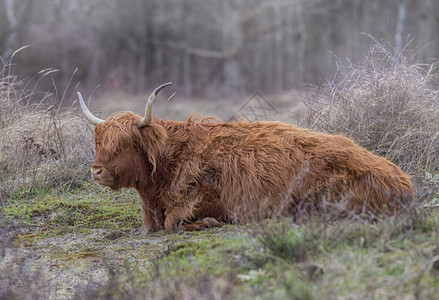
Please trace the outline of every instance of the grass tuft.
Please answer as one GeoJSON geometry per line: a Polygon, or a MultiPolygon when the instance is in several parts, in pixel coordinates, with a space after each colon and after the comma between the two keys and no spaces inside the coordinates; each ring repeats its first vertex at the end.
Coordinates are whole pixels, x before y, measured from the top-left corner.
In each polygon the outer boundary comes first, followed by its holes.
{"type": "Polygon", "coordinates": [[[313,226],[303,226],[297,229],[293,228],[289,222],[283,221],[285,222],[271,224],[265,228],[262,229],[262,233],[259,239],[260,242],[269,253],[274,256],[290,262],[301,262],[307,259],[311,255],[317,253],[319,244],[321,232],[320,229],[313,226]]]}

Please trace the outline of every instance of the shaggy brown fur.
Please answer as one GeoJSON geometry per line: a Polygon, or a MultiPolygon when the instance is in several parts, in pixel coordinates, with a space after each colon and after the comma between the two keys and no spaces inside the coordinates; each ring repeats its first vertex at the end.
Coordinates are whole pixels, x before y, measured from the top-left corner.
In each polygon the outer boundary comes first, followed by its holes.
{"type": "Polygon", "coordinates": [[[152,232],[164,227],[169,232],[175,232],[183,227],[190,230],[220,225],[217,221],[243,223],[249,221],[288,215],[296,216],[305,211],[327,210],[340,207],[344,210],[372,215],[383,213],[391,214],[412,203],[414,193],[410,178],[391,162],[375,155],[358,146],[346,137],[319,133],[277,122],[239,122],[219,123],[206,118],[198,119],[192,116],[185,122],[155,120],[149,125],[138,130],[135,126],[142,117],[129,112],[115,114],[95,128],[96,156],[92,167],[93,177],[100,183],[117,190],[124,187],[137,189],[142,201],[143,221],[146,230],[152,232]]]}

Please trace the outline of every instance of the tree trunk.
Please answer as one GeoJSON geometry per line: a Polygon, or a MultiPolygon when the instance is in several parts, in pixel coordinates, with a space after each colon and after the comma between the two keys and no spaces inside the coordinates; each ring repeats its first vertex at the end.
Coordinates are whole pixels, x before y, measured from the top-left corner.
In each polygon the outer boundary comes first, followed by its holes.
{"type": "Polygon", "coordinates": [[[225,19],[223,26],[223,51],[225,54],[223,65],[224,85],[224,91],[226,95],[230,95],[239,90],[241,86],[241,70],[239,60],[239,52],[243,45],[243,37],[241,25],[240,15],[238,10],[233,8],[226,0],[223,6],[225,19]]]}
{"type": "Polygon", "coordinates": [[[398,5],[398,12],[396,29],[395,38],[395,48],[398,54],[400,54],[403,48],[403,41],[404,26],[406,15],[407,0],[399,0],[398,5]]]}
{"type": "Polygon", "coordinates": [[[273,77],[273,84],[272,88],[280,91],[283,87],[283,42],[282,9],[280,6],[276,5],[272,8],[274,9],[275,35],[273,46],[273,60],[274,64],[273,77]]]}
{"type": "MultiPolygon", "coordinates": [[[[184,91],[186,95],[192,95],[192,89],[191,66],[191,53],[184,52],[180,55],[182,58],[182,75],[183,79],[184,91]]],[[[183,38],[183,42],[187,44],[192,45],[192,35],[190,34],[192,29],[192,25],[190,21],[186,16],[186,12],[188,12],[189,8],[187,3],[184,0],[182,3],[182,22],[183,26],[181,28],[181,33],[183,38]]]]}
{"type": "Polygon", "coordinates": [[[298,25],[299,33],[299,38],[297,50],[298,64],[296,73],[297,77],[296,81],[298,86],[302,85],[304,81],[305,75],[305,53],[307,49],[306,45],[307,35],[304,17],[304,13],[303,8],[301,4],[299,4],[296,9],[298,25]]]}
{"type": "Polygon", "coordinates": [[[294,14],[295,10],[291,7],[287,8],[286,27],[287,31],[285,37],[285,49],[286,53],[285,58],[285,78],[286,84],[288,88],[292,88],[294,81],[294,61],[293,63],[295,49],[294,40],[294,34],[295,28],[293,20],[294,20],[294,14]]]}
{"type": "Polygon", "coordinates": [[[2,55],[7,62],[11,57],[10,57],[13,53],[18,47],[17,41],[18,21],[15,15],[14,8],[14,0],[4,0],[5,11],[9,29],[8,32],[8,37],[7,37],[6,42],[5,53],[2,55]]]}

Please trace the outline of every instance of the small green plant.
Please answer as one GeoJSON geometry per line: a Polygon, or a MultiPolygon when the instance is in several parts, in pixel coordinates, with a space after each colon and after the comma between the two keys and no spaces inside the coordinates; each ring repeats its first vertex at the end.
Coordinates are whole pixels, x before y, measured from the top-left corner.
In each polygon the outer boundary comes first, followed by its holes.
{"type": "Polygon", "coordinates": [[[310,256],[318,252],[322,234],[321,227],[312,226],[303,226],[297,229],[292,228],[288,222],[284,221],[284,222],[272,224],[263,229],[259,238],[260,242],[269,253],[284,260],[295,262],[300,262],[305,260],[310,256]]]}

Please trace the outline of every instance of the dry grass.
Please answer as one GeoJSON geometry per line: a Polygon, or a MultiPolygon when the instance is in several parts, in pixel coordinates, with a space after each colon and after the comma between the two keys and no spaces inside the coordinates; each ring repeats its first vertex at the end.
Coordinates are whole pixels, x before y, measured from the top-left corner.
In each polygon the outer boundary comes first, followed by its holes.
{"type": "MultiPolygon", "coordinates": [[[[80,117],[71,111],[61,109],[61,100],[53,94],[40,94],[32,90],[26,90],[26,83],[17,76],[10,75],[10,66],[6,65],[0,71],[0,200],[4,199],[17,192],[24,193],[30,192],[35,188],[62,187],[76,185],[87,177],[88,166],[93,157],[93,148],[92,137],[86,124],[80,117]]],[[[51,69],[36,75],[42,78],[51,73],[51,69]]]]}
{"type": "Polygon", "coordinates": [[[339,133],[344,134],[352,138],[361,145],[379,155],[386,157],[408,172],[416,173],[421,170],[433,173],[439,171],[439,90],[437,85],[436,64],[420,65],[412,63],[414,59],[414,54],[407,52],[399,54],[389,45],[375,41],[375,45],[370,50],[369,54],[363,62],[357,65],[350,64],[343,67],[336,79],[327,83],[323,86],[303,95],[302,99],[310,109],[309,115],[305,118],[299,119],[300,125],[332,133],[339,133]]]}
{"type": "Polygon", "coordinates": [[[292,116],[299,125],[335,134],[343,134],[352,138],[363,147],[379,155],[389,159],[411,175],[417,189],[418,199],[437,201],[439,185],[439,93],[436,70],[437,63],[420,65],[413,62],[417,54],[406,50],[402,53],[397,53],[390,45],[374,40],[375,44],[371,48],[368,55],[362,63],[343,66],[333,81],[327,82],[323,87],[319,87],[300,95],[309,110],[305,118],[298,115],[292,116]]]}

